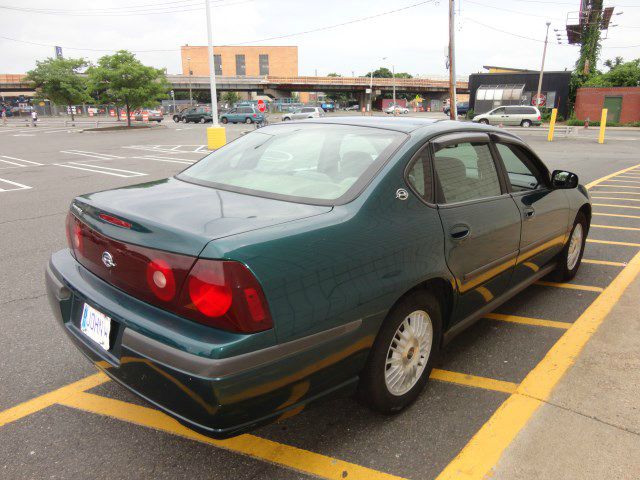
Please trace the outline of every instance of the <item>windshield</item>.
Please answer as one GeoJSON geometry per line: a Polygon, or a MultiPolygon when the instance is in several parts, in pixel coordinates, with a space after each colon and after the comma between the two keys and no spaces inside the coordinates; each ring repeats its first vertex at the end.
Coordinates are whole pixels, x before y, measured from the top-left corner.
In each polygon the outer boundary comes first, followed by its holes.
{"type": "Polygon", "coordinates": [[[266,127],[243,136],[211,154],[179,175],[179,179],[222,189],[286,200],[325,205],[351,201],[407,136],[403,133],[375,128],[342,125],[310,124],[277,125],[266,127]]]}

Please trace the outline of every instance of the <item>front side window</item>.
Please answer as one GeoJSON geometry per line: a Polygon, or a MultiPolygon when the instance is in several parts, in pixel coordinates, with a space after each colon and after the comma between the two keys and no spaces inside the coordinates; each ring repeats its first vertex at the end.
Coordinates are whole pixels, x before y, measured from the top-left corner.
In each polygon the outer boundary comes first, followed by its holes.
{"type": "Polygon", "coordinates": [[[493,115],[500,115],[505,114],[505,108],[503,107],[495,109],[490,113],[493,115]]]}
{"type": "Polygon", "coordinates": [[[464,142],[452,145],[438,146],[434,158],[434,166],[441,188],[444,203],[454,203],[497,196],[501,194],[501,190],[498,176],[488,143],[464,142]]]}
{"type": "Polygon", "coordinates": [[[511,187],[514,192],[534,190],[542,186],[534,171],[534,169],[529,167],[525,152],[520,147],[498,143],[497,142],[496,147],[501,157],[507,173],[511,187]]]}
{"type": "Polygon", "coordinates": [[[339,199],[341,204],[355,197],[359,190],[371,180],[379,168],[405,139],[406,135],[400,132],[345,125],[307,124],[280,124],[266,127],[241,137],[211,154],[179,175],[180,179],[217,188],[306,203],[333,204],[339,199]]]}

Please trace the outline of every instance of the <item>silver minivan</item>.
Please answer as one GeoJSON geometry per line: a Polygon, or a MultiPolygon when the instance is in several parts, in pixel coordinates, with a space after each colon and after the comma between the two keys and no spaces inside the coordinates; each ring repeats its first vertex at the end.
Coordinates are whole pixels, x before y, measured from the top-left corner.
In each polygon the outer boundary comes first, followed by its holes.
{"type": "Polygon", "coordinates": [[[318,118],[324,116],[324,110],[319,107],[304,107],[299,109],[298,109],[291,113],[284,114],[282,118],[283,121],[287,121],[291,120],[311,118],[318,118]]]}
{"type": "Polygon", "coordinates": [[[528,127],[541,124],[541,114],[537,107],[530,106],[500,106],[486,113],[477,115],[473,118],[473,122],[496,125],[519,125],[523,127],[528,127]]]}

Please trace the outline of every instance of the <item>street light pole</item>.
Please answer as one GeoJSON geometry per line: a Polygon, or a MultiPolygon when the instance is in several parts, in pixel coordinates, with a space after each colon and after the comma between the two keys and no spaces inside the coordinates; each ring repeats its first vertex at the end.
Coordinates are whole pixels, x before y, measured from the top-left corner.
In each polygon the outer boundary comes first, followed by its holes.
{"type": "Polygon", "coordinates": [[[192,98],[192,72],[190,64],[191,58],[192,57],[187,57],[188,64],[189,84],[189,96],[190,104],[188,105],[192,106],[193,103],[192,98]]]}
{"type": "Polygon", "coordinates": [[[541,69],[540,71],[537,91],[536,102],[536,106],[538,109],[540,105],[541,89],[543,76],[546,53],[548,40],[548,33],[551,22],[547,21],[545,26],[547,27],[546,32],[543,52],[541,69]]]}
{"type": "Polygon", "coordinates": [[[455,58],[455,24],[454,19],[455,11],[454,0],[449,0],[449,59],[450,81],[450,120],[457,120],[457,110],[456,87],[455,58]]]}
{"type": "Polygon", "coordinates": [[[368,111],[371,112],[372,110],[372,105],[373,85],[373,68],[372,71],[370,73],[370,85],[369,102],[369,106],[368,111]]]}
{"type": "Polygon", "coordinates": [[[219,127],[218,119],[217,96],[215,74],[214,58],[212,34],[210,4],[210,0],[205,0],[207,28],[208,44],[209,69],[211,100],[211,106],[213,127],[219,127]]]}
{"type": "Polygon", "coordinates": [[[395,65],[392,65],[393,86],[393,101],[394,107],[396,104],[396,84],[395,69],[395,65]]]}

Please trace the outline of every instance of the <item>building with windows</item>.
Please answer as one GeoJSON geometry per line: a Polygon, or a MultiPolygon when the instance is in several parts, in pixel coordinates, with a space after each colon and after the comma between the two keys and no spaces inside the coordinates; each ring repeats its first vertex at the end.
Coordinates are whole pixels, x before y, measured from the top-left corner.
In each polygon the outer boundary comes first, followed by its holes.
{"type": "MultiPolygon", "coordinates": [[[[470,105],[475,114],[481,114],[499,106],[508,105],[536,105],[536,95],[539,77],[539,71],[526,70],[503,67],[485,66],[489,73],[476,73],[469,76],[470,105]]],[[[541,107],[558,108],[558,114],[567,119],[569,111],[568,101],[571,72],[567,71],[544,71],[541,92],[541,107]]]]}
{"type": "MultiPolygon", "coordinates": [[[[246,76],[250,77],[270,75],[279,76],[298,76],[298,46],[214,46],[214,62],[216,76],[246,76]]],[[[184,75],[203,76],[209,76],[208,50],[207,46],[192,46],[186,45],[181,47],[181,53],[182,71],[184,75]]]]}

